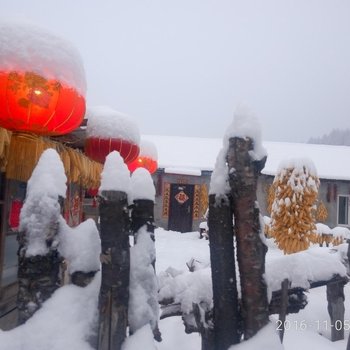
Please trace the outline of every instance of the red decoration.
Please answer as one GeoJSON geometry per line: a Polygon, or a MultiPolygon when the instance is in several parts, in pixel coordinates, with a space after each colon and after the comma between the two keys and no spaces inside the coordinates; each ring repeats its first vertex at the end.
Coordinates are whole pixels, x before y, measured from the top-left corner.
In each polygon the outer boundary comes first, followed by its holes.
{"type": "Polygon", "coordinates": [[[19,200],[13,200],[11,204],[11,206],[9,216],[9,225],[12,230],[18,230],[20,222],[20,214],[23,204],[23,202],[19,200]]]}
{"type": "Polygon", "coordinates": [[[134,160],[138,155],[140,150],[138,145],[131,142],[120,139],[113,139],[115,138],[107,139],[98,138],[90,137],[86,139],[85,147],[85,151],[86,155],[92,159],[104,164],[106,156],[113,151],[118,151],[126,164],[134,160]]]}
{"type": "Polygon", "coordinates": [[[87,189],[86,193],[87,191],[87,193],[90,197],[94,197],[97,196],[98,192],[98,188],[91,188],[87,189]]]}
{"type": "Polygon", "coordinates": [[[12,72],[0,71],[0,126],[13,131],[31,132],[44,135],[59,135],[68,133],[77,128],[82,122],[85,112],[85,98],[74,89],[55,80],[48,80],[42,76],[32,72],[12,72]]]}
{"type": "Polygon", "coordinates": [[[180,204],[184,204],[189,198],[185,192],[181,191],[175,196],[175,198],[178,202],[180,204]]]}
{"type": "Polygon", "coordinates": [[[157,170],[158,166],[158,165],[157,161],[150,158],[148,157],[140,156],[132,162],[128,164],[128,167],[131,172],[135,171],[138,168],[142,167],[146,169],[152,174],[157,170]]]}

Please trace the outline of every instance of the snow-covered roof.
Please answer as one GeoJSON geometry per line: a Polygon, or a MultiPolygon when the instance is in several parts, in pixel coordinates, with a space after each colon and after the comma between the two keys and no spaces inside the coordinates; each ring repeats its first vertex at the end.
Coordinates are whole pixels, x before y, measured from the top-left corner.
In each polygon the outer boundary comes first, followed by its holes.
{"type": "MultiPolygon", "coordinates": [[[[266,148],[268,156],[267,161],[262,173],[268,175],[275,175],[281,161],[291,158],[309,158],[314,162],[319,178],[326,179],[350,180],[350,146],[337,146],[313,144],[296,143],[278,142],[263,142],[263,146],[266,148]]],[[[172,136],[144,135],[143,139],[152,141],[156,145],[158,152],[158,160],[159,168],[171,168],[191,170],[207,170],[212,171],[218,154],[223,145],[222,139],[216,138],[182,137],[172,136]]]]}

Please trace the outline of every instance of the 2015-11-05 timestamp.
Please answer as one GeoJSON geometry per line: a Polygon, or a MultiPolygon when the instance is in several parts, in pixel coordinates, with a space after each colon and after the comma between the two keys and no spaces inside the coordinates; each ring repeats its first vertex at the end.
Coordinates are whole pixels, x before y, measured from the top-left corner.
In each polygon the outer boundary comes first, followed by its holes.
{"type": "Polygon", "coordinates": [[[279,320],[276,320],[276,330],[281,331],[284,329],[285,331],[292,330],[300,331],[309,330],[314,330],[318,331],[331,329],[333,328],[338,331],[342,330],[346,331],[350,330],[350,320],[337,320],[333,323],[329,320],[316,320],[312,321],[308,320],[292,320],[294,321],[288,320],[283,321],[279,320]]]}

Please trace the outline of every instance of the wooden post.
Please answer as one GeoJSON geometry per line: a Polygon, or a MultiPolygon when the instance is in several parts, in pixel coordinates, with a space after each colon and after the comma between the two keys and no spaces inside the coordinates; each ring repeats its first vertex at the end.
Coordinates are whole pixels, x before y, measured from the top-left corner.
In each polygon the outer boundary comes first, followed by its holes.
{"type": "MultiPolygon", "coordinates": [[[[20,325],[26,322],[61,285],[60,272],[60,266],[62,259],[53,243],[57,236],[59,223],[55,222],[48,227],[44,227],[43,237],[47,237],[46,243],[49,248],[49,252],[45,255],[39,255],[26,257],[27,243],[28,245],[26,232],[19,232],[17,238],[19,243],[18,256],[18,292],[17,297],[18,319],[18,324],[20,325]]],[[[62,211],[63,205],[63,198],[58,196],[58,204],[62,211]]]]}
{"type": "Polygon", "coordinates": [[[227,349],[230,345],[239,343],[240,339],[239,325],[238,297],[236,281],[235,266],[233,231],[233,221],[230,200],[225,195],[218,199],[214,194],[209,196],[209,216],[208,220],[210,253],[212,276],[213,294],[214,310],[213,308],[215,349],[227,349]]]}
{"type": "MultiPolygon", "coordinates": [[[[146,225],[147,230],[153,242],[155,242],[154,227],[155,229],[154,218],[154,201],[149,199],[137,199],[133,201],[132,213],[131,218],[131,229],[134,234],[134,241],[137,245],[137,234],[140,228],[146,225]]],[[[152,329],[155,341],[162,341],[161,334],[157,323],[154,329],[152,329]]],[[[156,261],[155,259],[151,262],[155,273],[155,265],[156,261]]]]}
{"type": "Polygon", "coordinates": [[[281,303],[279,315],[279,319],[281,326],[279,329],[279,335],[281,342],[282,344],[283,342],[284,333],[285,329],[285,322],[287,313],[288,303],[288,295],[289,283],[288,279],[284,279],[281,285],[281,303]]]}
{"type": "MultiPolygon", "coordinates": [[[[349,274],[350,268],[350,239],[347,239],[348,246],[347,255],[348,260],[347,269],[348,274],[349,274]]],[[[350,350],[350,333],[349,335],[347,345],[347,346],[346,350],[350,350]]]]}
{"type": "Polygon", "coordinates": [[[101,258],[102,264],[102,278],[99,299],[99,327],[98,350],[120,350],[123,342],[125,340],[128,320],[129,282],[130,261],[129,242],[129,219],[127,205],[127,193],[119,191],[102,191],[99,208],[100,216],[100,227],[102,250],[101,258]]]}
{"type": "Polygon", "coordinates": [[[71,276],[71,280],[72,284],[76,285],[80,287],[85,287],[90,284],[96,274],[97,271],[84,272],[80,271],[75,271],[71,276]]]}
{"type": "Polygon", "coordinates": [[[193,303],[193,315],[195,319],[198,330],[201,336],[201,350],[218,350],[222,348],[218,347],[215,341],[213,329],[208,324],[206,318],[209,312],[205,310],[201,307],[201,305],[193,303]]]}
{"type": "Polygon", "coordinates": [[[52,250],[47,254],[43,256],[39,255],[28,257],[25,256],[25,250],[20,243],[19,254],[18,279],[19,290],[18,288],[17,305],[19,314],[18,315],[18,324],[20,325],[26,322],[42,305],[46,300],[50,298],[54,291],[60,287],[59,268],[62,260],[56,249],[52,250]]]}
{"type": "Polygon", "coordinates": [[[138,199],[134,201],[132,209],[131,222],[131,229],[135,236],[135,241],[137,241],[137,233],[140,228],[145,225],[147,226],[147,230],[150,234],[153,241],[155,241],[154,230],[155,225],[154,224],[154,201],[147,199],[138,199]]]}
{"type": "Polygon", "coordinates": [[[260,236],[261,232],[256,193],[258,175],[264,166],[266,161],[266,157],[258,161],[253,161],[251,157],[251,153],[254,149],[254,143],[252,139],[248,138],[244,138],[235,137],[229,139],[229,147],[227,157],[229,172],[229,179],[233,203],[233,209],[235,221],[235,230],[237,245],[237,259],[239,267],[242,295],[242,314],[244,326],[244,336],[246,340],[252,337],[263,327],[269,322],[268,311],[267,286],[263,276],[265,273],[265,257],[267,249],[260,236]]]}
{"type": "Polygon", "coordinates": [[[340,281],[336,281],[334,282],[329,282],[327,285],[327,291],[328,311],[330,316],[331,328],[331,341],[335,341],[344,339],[344,312],[345,314],[344,302],[345,298],[344,293],[344,282],[340,281]]]}

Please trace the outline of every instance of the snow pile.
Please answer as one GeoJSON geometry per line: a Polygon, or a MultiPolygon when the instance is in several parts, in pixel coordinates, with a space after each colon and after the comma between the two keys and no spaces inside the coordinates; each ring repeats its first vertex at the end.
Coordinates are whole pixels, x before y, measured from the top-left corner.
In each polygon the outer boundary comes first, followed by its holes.
{"type": "Polygon", "coordinates": [[[98,273],[87,287],[83,288],[73,285],[69,285],[59,288],[42,306],[25,324],[10,331],[0,331],[0,350],[64,350],[68,349],[81,350],[94,350],[89,344],[88,340],[93,334],[92,330],[96,322],[98,298],[100,283],[100,273],[98,273]]]}
{"type": "Polygon", "coordinates": [[[236,345],[229,347],[229,350],[255,350],[259,349],[278,350],[283,350],[284,348],[280,341],[279,337],[276,331],[276,326],[270,322],[264,327],[253,337],[248,340],[236,345]]]}
{"type": "Polygon", "coordinates": [[[100,268],[100,263],[101,243],[98,230],[94,221],[95,220],[89,219],[83,222],[78,226],[74,228],[70,228],[61,216],[59,231],[59,237],[60,243],[58,248],[60,253],[68,262],[68,271],[70,275],[77,271],[86,272],[98,271],[100,268]]]}
{"type": "Polygon", "coordinates": [[[202,229],[208,230],[208,226],[207,221],[204,221],[199,224],[199,228],[202,229]]]}
{"type": "Polygon", "coordinates": [[[36,25],[28,22],[10,21],[2,19],[0,23],[0,71],[34,72],[47,79],[54,79],[59,81],[63,84],[76,89],[83,97],[85,95],[86,89],[85,73],[80,55],[76,49],[71,43],[36,25]]]}
{"type": "Polygon", "coordinates": [[[328,234],[332,234],[332,230],[327,225],[320,223],[316,223],[316,231],[317,235],[328,234]]]}
{"type": "Polygon", "coordinates": [[[226,131],[224,139],[224,145],[228,146],[230,138],[238,137],[243,138],[251,138],[254,143],[254,150],[250,152],[251,160],[259,160],[268,155],[265,149],[262,144],[262,140],[260,123],[259,121],[248,107],[243,105],[239,105],[236,109],[234,115],[234,119],[232,123],[226,131]]]}
{"type": "Polygon", "coordinates": [[[57,152],[51,148],[43,152],[28,182],[26,198],[20,214],[20,231],[24,231],[27,242],[26,256],[44,255],[48,253],[49,249],[47,243],[52,239],[60,217],[60,206],[58,200],[60,196],[65,198],[66,192],[66,178],[63,164],[57,152]]]}
{"type": "Polygon", "coordinates": [[[346,276],[346,269],[341,260],[338,254],[332,254],[331,249],[316,247],[301,252],[284,256],[266,261],[266,277],[270,298],[272,292],[281,289],[281,284],[284,279],[288,279],[291,283],[291,287],[300,287],[306,289],[310,288],[310,282],[322,281],[326,281],[338,274],[341,276],[346,276]]]}
{"type": "Polygon", "coordinates": [[[209,194],[215,194],[217,198],[224,196],[230,192],[230,189],[228,177],[228,166],[226,162],[227,148],[223,147],[220,151],[217,157],[215,167],[211,176],[209,194]]]}
{"type": "Polygon", "coordinates": [[[331,235],[335,238],[346,239],[350,239],[350,230],[346,227],[337,226],[332,229],[328,226],[324,224],[320,223],[318,223],[316,224],[317,234],[320,235],[324,234],[331,235]]]}
{"type": "Polygon", "coordinates": [[[151,329],[149,325],[144,325],[141,329],[137,330],[134,334],[126,339],[122,346],[122,350],[138,350],[142,349],[149,350],[157,350],[157,348],[154,343],[152,330],[151,329]]]}
{"type": "Polygon", "coordinates": [[[198,231],[194,232],[181,233],[174,231],[167,231],[161,228],[157,228],[155,231],[156,237],[156,249],[157,253],[156,268],[157,273],[163,271],[168,271],[169,268],[180,272],[188,271],[185,263],[195,256],[195,258],[208,266],[210,262],[209,246],[207,241],[200,239],[198,231]]]}
{"type": "Polygon", "coordinates": [[[136,200],[143,199],[148,200],[155,201],[155,189],[153,181],[151,176],[148,170],[144,168],[138,168],[131,174],[131,201],[136,200]]]}
{"type": "Polygon", "coordinates": [[[107,106],[98,106],[94,107],[88,107],[86,115],[88,119],[86,130],[87,136],[105,139],[111,138],[116,139],[120,139],[131,142],[137,145],[140,143],[140,133],[137,124],[130,116],[114,110],[107,106]]]}
{"type": "Polygon", "coordinates": [[[337,238],[350,239],[350,230],[348,228],[344,227],[337,226],[332,229],[331,232],[333,234],[334,238],[337,238]]]}
{"type": "Polygon", "coordinates": [[[137,237],[137,242],[130,250],[130,279],[129,314],[128,312],[130,330],[134,332],[139,329],[148,324],[155,330],[158,321],[159,309],[157,292],[158,290],[158,283],[152,263],[155,259],[156,256],[154,243],[144,225],[138,232],[137,237]]]}
{"type": "Polygon", "coordinates": [[[130,192],[130,172],[125,164],[123,159],[117,151],[112,151],[106,158],[103,170],[101,174],[101,184],[99,190],[99,195],[101,195],[103,191],[119,191],[126,192],[128,195],[130,192]]]}
{"type": "Polygon", "coordinates": [[[211,271],[210,267],[205,267],[207,268],[200,269],[193,272],[185,272],[174,276],[169,273],[160,275],[161,285],[159,292],[159,301],[170,299],[174,300],[175,303],[180,303],[182,312],[187,314],[192,312],[193,303],[204,303],[210,307],[212,307],[212,290],[211,271]]]}
{"type": "Polygon", "coordinates": [[[140,143],[140,151],[139,155],[145,157],[149,158],[153,160],[158,160],[158,154],[157,149],[155,145],[152,141],[142,139],[140,143]]]}

